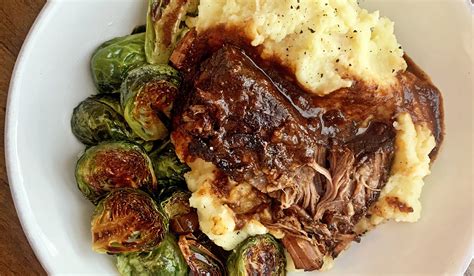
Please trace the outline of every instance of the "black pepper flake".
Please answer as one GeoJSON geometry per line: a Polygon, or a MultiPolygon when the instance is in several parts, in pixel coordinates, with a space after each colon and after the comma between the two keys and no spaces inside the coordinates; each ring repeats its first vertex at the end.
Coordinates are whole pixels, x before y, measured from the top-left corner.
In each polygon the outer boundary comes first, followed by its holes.
{"type": "Polygon", "coordinates": [[[350,68],[352,65],[350,62],[349,64],[350,68]]]}
{"type": "Polygon", "coordinates": [[[395,71],[395,69],[392,69],[392,73],[396,72],[395,71]]]}
{"type": "Polygon", "coordinates": [[[286,48],[286,51],[289,51],[289,48],[286,48]]]}
{"type": "Polygon", "coordinates": [[[311,33],[315,33],[315,30],[311,28],[308,27],[308,29],[311,33]]]}
{"type": "Polygon", "coordinates": [[[340,46],[339,48],[338,46],[338,50],[341,50],[340,46]]]}
{"type": "Polygon", "coordinates": [[[299,10],[300,8],[299,4],[296,8],[296,10],[299,10]]]}
{"type": "Polygon", "coordinates": [[[303,34],[303,30],[302,31],[301,29],[300,34],[303,34]]]}
{"type": "Polygon", "coordinates": [[[356,33],[359,31],[355,30],[352,32],[356,33]]]}
{"type": "Polygon", "coordinates": [[[293,5],[292,6],[291,4],[290,9],[293,9],[293,5]]]}
{"type": "Polygon", "coordinates": [[[348,37],[351,39],[353,39],[353,36],[348,37]]]}
{"type": "Polygon", "coordinates": [[[322,15],[326,17],[328,16],[325,12],[325,14],[322,15]]]}
{"type": "Polygon", "coordinates": [[[397,48],[402,49],[402,47],[400,46],[397,48]]]}
{"type": "Polygon", "coordinates": [[[337,63],[341,60],[338,59],[336,59],[336,63],[337,63]]]}
{"type": "Polygon", "coordinates": [[[325,6],[328,6],[328,3],[325,3],[325,6]]]}

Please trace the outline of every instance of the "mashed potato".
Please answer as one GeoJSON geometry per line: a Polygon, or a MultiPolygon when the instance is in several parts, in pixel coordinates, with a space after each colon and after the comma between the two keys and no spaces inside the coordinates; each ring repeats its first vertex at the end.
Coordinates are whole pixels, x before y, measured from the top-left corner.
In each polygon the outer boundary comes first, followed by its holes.
{"type": "Polygon", "coordinates": [[[430,131],[425,125],[417,125],[415,126],[409,114],[404,113],[398,116],[396,124],[397,134],[395,144],[396,149],[394,161],[391,170],[390,178],[381,193],[379,199],[369,212],[372,215],[368,222],[372,225],[376,225],[386,220],[393,220],[399,222],[415,222],[420,218],[421,212],[421,203],[419,201],[424,183],[423,178],[430,174],[430,161],[429,154],[436,145],[435,140],[430,131]]]}
{"type": "Polygon", "coordinates": [[[193,194],[190,200],[190,205],[197,209],[200,227],[201,230],[216,244],[227,250],[231,250],[248,237],[260,234],[264,234],[268,232],[267,228],[259,222],[255,220],[248,221],[241,230],[236,230],[236,224],[233,211],[211,190],[211,184],[215,177],[215,166],[211,163],[198,158],[193,163],[189,164],[191,171],[185,175],[186,180],[188,187],[193,194]]]}
{"type": "Polygon", "coordinates": [[[200,0],[199,15],[194,24],[199,32],[221,24],[243,28],[252,41],[253,46],[263,45],[263,56],[276,56],[287,66],[293,70],[299,83],[308,90],[320,95],[324,95],[343,87],[350,87],[354,80],[363,80],[369,85],[384,87],[394,83],[396,72],[406,70],[406,64],[403,58],[403,52],[394,35],[394,23],[375,12],[371,13],[359,7],[356,0],[284,0],[280,1],[268,0],[200,0]]]}

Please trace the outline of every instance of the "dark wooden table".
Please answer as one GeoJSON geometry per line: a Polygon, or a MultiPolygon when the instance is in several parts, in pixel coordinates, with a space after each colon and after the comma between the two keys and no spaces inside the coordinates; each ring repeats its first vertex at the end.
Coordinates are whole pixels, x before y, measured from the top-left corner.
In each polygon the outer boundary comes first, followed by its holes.
{"type": "MultiPolygon", "coordinates": [[[[1,149],[1,155],[4,156],[4,141],[3,137],[6,102],[11,74],[15,61],[24,39],[35,19],[45,2],[45,0],[0,0],[0,114],[0,128],[2,139],[0,139],[1,149]]],[[[0,275],[47,275],[36,258],[23,232],[16,213],[11,196],[5,166],[4,158],[2,158],[1,164],[0,179],[1,183],[0,190],[0,275]]]]}
{"type": "MultiPolygon", "coordinates": [[[[0,5],[0,120],[0,130],[3,137],[6,102],[11,74],[19,51],[25,37],[34,21],[44,4],[46,0],[1,0],[0,5]]],[[[11,196],[5,166],[4,157],[1,162],[0,179],[1,183],[0,188],[0,275],[47,275],[36,258],[23,232],[16,213],[11,196]]],[[[4,139],[0,139],[1,156],[4,156],[4,139]]],[[[465,275],[473,275],[469,270],[465,275]]]]}

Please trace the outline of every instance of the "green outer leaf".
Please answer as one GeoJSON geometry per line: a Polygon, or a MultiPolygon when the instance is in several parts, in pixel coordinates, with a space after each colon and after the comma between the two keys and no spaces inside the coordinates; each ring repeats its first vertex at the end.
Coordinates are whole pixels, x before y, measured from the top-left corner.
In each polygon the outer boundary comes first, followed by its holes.
{"type": "Polygon", "coordinates": [[[147,163],[147,167],[150,173],[150,178],[136,180],[137,184],[143,189],[154,193],[156,189],[156,181],[151,160],[144,150],[138,145],[124,141],[119,141],[117,142],[105,142],[87,149],[76,164],[75,173],[76,182],[79,189],[85,197],[89,199],[92,203],[96,204],[99,200],[105,196],[111,191],[118,188],[124,188],[127,183],[112,183],[108,181],[100,183],[101,187],[93,187],[88,179],[97,171],[101,169],[95,162],[95,157],[98,152],[104,151],[110,149],[119,149],[138,152],[144,158],[147,163]]]}
{"type": "Polygon", "coordinates": [[[185,164],[181,162],[177,156],[173,147],[169,142],[164,148],[160,148],[150,153],[150,158],[152,161],[154,171],[158,181],[158,184],[163,187],[170,186],[184,186],[185,180],[183,175],[191,169],[185,164]]]}
{"type": "MultiPolygon", "coordinates": [[[[244,241],[232,252],[227,261],[228,276],[244,276],[249,275],[247,269],[249,266],[255,269],[250,275],[256,275],[253,273],[262,273],[263,269],[260,269],[263,267],[272,274],[264,274],[275,276],[286,275],[286,259],[284,253],[283,248],[274,237],[268,234],[267,234],[250,237],[244,241]],[[268,257],[273,255],[278,264],[276,268],[265,267],[268,263],[256,263],[254,258],[253,266],[247,262],[252,262],[247,258],[254,257],[255,259],[255,252],[259,250],[264,250],[268,257]]],[[[262,261],[258,257],[257,260],[262,261]]]]}
{"type": "Polygon", "coordinates": [[[106,140],[124,140],[137,138],[127,124],[121,113],[120,101],[110,95],[100,95],[90,97],[81,102],[74,110],[71,119],[71,128],[74,135],[83,143],[89,145],[93,145],[106,140]]]}
{"type": "Polygon", "coordinates": [[[175,239],[171,234],[167,234],[164,239],[157,248],[150,252],[135,253],[123,254],[117,255],[117,269],[122,276],[169,276],[181,276],[188,275],[188,268],[184,258],[177,244],[175,239]]]}
{"type": "Polygon", "coordinates": [[[100,95],[97,95],[90,98],[94,98],[97,101],[106,105],[113,109],[115,111],[122,116],[123,116],[123,111],[121,106],[120,99],[119,95],[115,94],[104,94],[100,95]]]}
{"type": "Polygon", "coordinates": [[[99,93],[118,93],[122,82],[129,71],[146,63],[146,58],[144,49],[145,33],[140,33],[138,34],[115,38],[104,43],[93,53],[91,60],[91,66],[92,76],[99,93]]]}
{"type": "Polygon", "coordinates": [[[167,65],[146,65],[130,71],[127,77],[124,81],[121,88],[121,101],[124,112],[125,119],[134,132],[144,140],[149,141],[157,140],[165,138],[168,133],[168,131],[164,123],[160,121],[161,125],[152,125],[158,130],[151,130],[146,128],[139,118],[134,117],[134,112],[136,107],[136,99],[144,90],[145,85],[150,82],[164,82],[168,85],[178,89],[180,82],[180,77],[178,71],[167,65]]]}
{"type": "Polygon", "coordinates": [[[191,194],[189,191],[185,191],[177,190],[168,197],[160,202],[160,206],[169,219],[173,219],[177,216],[187,214],[191,212],[191,209],[189,201],[191,194]]]}

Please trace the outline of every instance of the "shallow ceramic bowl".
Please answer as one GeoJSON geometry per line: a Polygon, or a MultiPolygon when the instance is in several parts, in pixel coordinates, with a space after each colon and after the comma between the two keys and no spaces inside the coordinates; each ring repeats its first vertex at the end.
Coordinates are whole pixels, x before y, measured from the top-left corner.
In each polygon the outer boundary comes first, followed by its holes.
{"type": "MultiPolygon", "coordinates": [[[[117,274],[112,257],[97,254],[91,251],[90,220],[93,207],[76,188],[73,172],[78,155],[84,147],[73,136],[70,129],[70,118],[72,110],[82,99],[95,92],[89,70],[89,59],[94,49],[102,42],[111,38],[127,34],[136,26],[144,23],[146,0],[57,0],[47,2],[30,33],[20,54],[11,83],[8,105],[6,140],[6,156],[9,179],[14,200],[24,230],[38,258],[49,274],[117,274]]],[[[446,139],[431,176],[427,177],[422,199],[424,217],[416,224],[385,224],[364,237],[361,244],[355,244],[336,261],[335,268],[325,275],[358,274],[364,275],[399,274],[462,274],[472,256],[472,137],[473,132],[472,95],[472,39],[473,17],[468,2],[452,0],[441,1],[421,0],[374,1],[360,3],[371,10],[377,9],[396,22],[396,33],[405,50],[430,76],[444,94],[446,119],[446,139]]]]}

